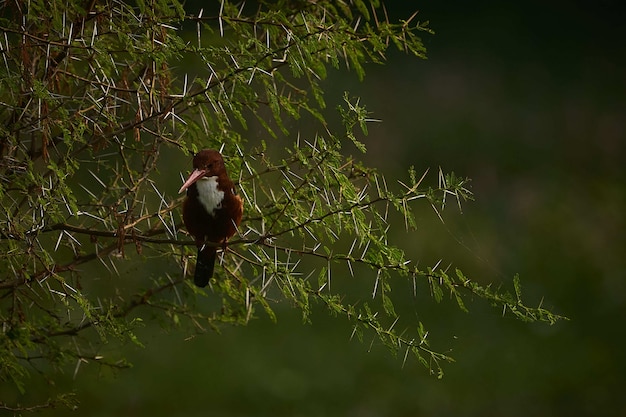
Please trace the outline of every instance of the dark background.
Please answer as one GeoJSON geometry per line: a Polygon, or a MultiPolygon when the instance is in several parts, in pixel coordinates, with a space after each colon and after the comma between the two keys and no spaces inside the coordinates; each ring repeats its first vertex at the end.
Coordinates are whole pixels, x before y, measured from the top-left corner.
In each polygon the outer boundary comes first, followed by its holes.
{"type": "Polygon", "coordinates": [[[548,307],[571,318],[554,326],[516,322],[478,300],[469,302],[470,313],[461,313],[448,302],[436,306],[426,294],[404,308],[431,329],[434,348],[449,352],[458,362],[446,366],[444,380],[438,380],[413,361],[404,365],[380,346],[350,340],[350,327],[319,310],[312,325],[303,325],[296,311],[281,310],[277,324],[261,319],[244,328],[226,328],[221,335],[210,333],[186,340],[186,333],[149,327],[142,331],[146,349],[129,349],[134,369],[96,379],[89,368],[67,384],[82,398],[81,415],[258,416],[626,416],[625,384],[626,372],[624,325],[626,284],[626,195],[624,162],[626,130],[625,16],[617,1],[575,2],[387,1],[390,17],[407,18],[418,8],[420,21],[428,20],[436,35],[423,34],[429,58],[425,61],[392,52],[386,66],[368,66],[365,81],[359,84],[354,74],[332,73],[327,82],[330,103],[347,89],[384,122],[370,126],[365,159],[391,179],[403,177],[412,164],[420,174],[430,166],[432,182],[439,167],[471,178],[476,201],[465,205],[463,217],[453,208],[442,226],[429,208],[418,212],[419,232],[407,235],[398,229],[397,243],[427,266],[442,258],[483,283],[511,286],[513,274],[520,273],[528,302],[548,307]]]}

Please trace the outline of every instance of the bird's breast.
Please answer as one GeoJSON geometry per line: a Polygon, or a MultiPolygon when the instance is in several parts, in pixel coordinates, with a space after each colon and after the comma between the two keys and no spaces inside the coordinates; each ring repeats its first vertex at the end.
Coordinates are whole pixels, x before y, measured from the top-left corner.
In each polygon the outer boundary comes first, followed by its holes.
{"type": "Polygon", "coordinates": [[[205,177],[200,179],[196,183],[198,194],[198,200],[209,215],[214,216],[216,210],[221,208],[224,197],[224,191],[221,191],[218,186],[217,176],[213,176],[211,177],[205,177]]]}

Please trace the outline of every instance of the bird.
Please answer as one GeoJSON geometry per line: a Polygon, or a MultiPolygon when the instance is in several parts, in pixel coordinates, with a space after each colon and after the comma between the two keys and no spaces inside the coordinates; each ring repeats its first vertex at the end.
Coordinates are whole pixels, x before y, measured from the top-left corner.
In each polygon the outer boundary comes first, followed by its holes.
{"type": "Polygon", "coordinates": [[[186,197],[183,203],[183,221],[187,230],[194,238],[198,251],[194,280],[195,285],[199,287],[205,287],[213,275],[217,249],[220,243],[225,247],[227,240],[234,235],[237,231],[243,215],[243,201],[236,191],[234,183],[228,176],[221,153],[212,149],[203,149],[193,157],[193,170],[179,190],[179,194],[186,191],[186,197]]]}

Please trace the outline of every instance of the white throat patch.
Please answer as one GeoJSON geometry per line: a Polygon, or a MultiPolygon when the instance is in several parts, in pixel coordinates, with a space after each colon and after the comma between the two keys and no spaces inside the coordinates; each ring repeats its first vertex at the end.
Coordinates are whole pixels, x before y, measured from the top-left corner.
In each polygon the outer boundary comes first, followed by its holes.
{"type": "Polygon", "coordinates": [[[219,190],[218,187],[217,176],[210,177],[203,177],[196,182],[198,193],[198,199],[206,211],[212,216],[215,214],[215,210],[221,208],[222,202],[224,198],[224,192],[219,190]]]}

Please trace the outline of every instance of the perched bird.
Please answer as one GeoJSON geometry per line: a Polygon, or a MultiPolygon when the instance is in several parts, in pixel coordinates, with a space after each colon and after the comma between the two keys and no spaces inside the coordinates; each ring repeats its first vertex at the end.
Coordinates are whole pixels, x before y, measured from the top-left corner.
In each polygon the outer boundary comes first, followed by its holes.
{"type": "Polygon", "coordinates": [[[200,287],[206,286],[213,275],[216,256],[217,246],[206,243],[225,244],[228,239],[234,235],[241,221],[243,212],[243,201],[236,193],[234,184],[228,176],[222,156],[217,150],[205,149],[196,154],[193,160],[193,171],[178,192],[188,191],[183,206],[183,220],[187,230],[194,238],[198,249],[198,253],[194,278],[194,283],[200,287]]]}

